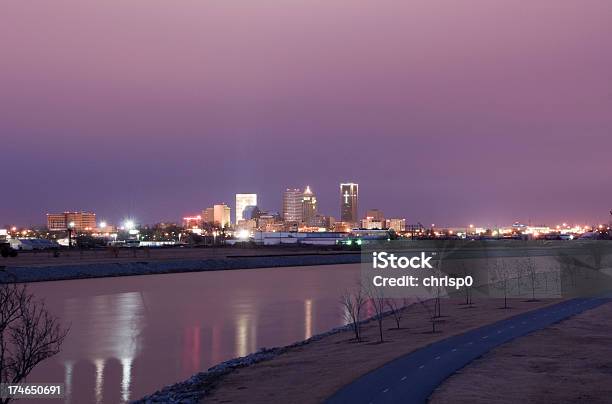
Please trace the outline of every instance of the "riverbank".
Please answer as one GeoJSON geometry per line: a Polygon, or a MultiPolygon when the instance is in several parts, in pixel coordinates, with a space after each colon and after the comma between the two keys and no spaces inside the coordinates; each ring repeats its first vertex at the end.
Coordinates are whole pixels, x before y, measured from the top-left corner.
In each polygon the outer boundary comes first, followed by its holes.
{"type": "MultiPolygon", "coordinates": [[[[431,332],[432,327],[428,310],[421,305],[411,305],[404,310],[400,329],[397,329],[393,316],[385,317],[383,325],[385,342],[378,343],[378,324],[374,320],[363,325],[363,342],[354,343],[350,329],[339,329],[290,346],[263,351],[248,357],[231,361],[194,376],[185,382],[170,386],[146,398],[141,402],[196,402],[203,399],[207,402],[242,402],[257,403],[282,402],[320,403],[348,383],[398,357],[442,339],[458,334],[522,313],[553,304],[560,300],[550,300],[535,302],[512,300],[512,309],[502,310],[503,301],[496,299],[478,300],[471,309],[457,301],[444,299],[442,303],[442,317],[436,327],[436,333],[431,332]]],[[[366,307],[367,316],[373,314],[371,307],[366,307]]]]}
{"type": "Polygon", "coordinates": [[[600,403],[608,403],[612,394],[612,385],[609,383],[612,371],[612,324],[609,320],[612,316],[612,303],[608,303],[563,321],[555,325],[508,343],[495,349],[467,366],[444,382],[430,398],[430,402],[435,404],[489,402],[502,403],[537,402],[573,403],[577,402],[600,403]],[[493,373],[497,377],[489,377],[493,373]]]}
{"type": "Polygon", "coordinates": [[[16,259],[6,261],[4,270],[0,270],[0,283],[54,281],[74,279],[141,275],[224,270],[322,265],[348,264],[359,263],[361,259],[359,252],[332,251],[322,249],[274,248],[249,249],[230,248],[190,249],[166,249],[145,251],[139,250],[122,249],[117,257],[114,252],[102,251],[87,251],[83,252],[73,251],[55,258],[49,253],[23,254],[16,259]]]}

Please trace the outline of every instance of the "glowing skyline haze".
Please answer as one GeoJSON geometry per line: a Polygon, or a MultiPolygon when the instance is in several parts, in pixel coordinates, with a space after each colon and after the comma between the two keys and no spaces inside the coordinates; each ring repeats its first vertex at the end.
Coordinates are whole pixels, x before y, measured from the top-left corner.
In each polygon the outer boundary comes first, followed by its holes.
{"type": "Polygon", "coordinates": [[[607,222],[612,203],[610,182],[612,142],[612,2],[601,0],[569,1],[413,0],[259,0],[183,0],[179,2],[156,0],[61,0],[46,3],[5,0],[0,13],[0,127],[3,179],[0,194],[0,224],[44,224],[45,212],[90,210],[112,223],[129,216],[143,223],[175,219],[224,201],[232,207],[235,193],[255,192],[263,209],[280,210],[283,190],[309,184],[317,195],[320,213],[339,217],[338,183],[353,181],[360,184],[360,214],[371,208],[381,209],[387,216],[443,225],[500,224],[516,221],[554,224],[607,222]]]}

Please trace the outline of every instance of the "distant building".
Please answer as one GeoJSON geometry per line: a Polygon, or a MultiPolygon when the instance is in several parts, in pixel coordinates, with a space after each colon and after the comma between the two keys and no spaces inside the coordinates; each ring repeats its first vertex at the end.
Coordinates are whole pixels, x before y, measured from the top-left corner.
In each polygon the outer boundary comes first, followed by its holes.
{"type": "Polygon", "coordinates": [[[344,233],[320,232],[301,232],[301,233],[282,231],[259,231],[254,234],[253,239],[255,243],[265,245],[275,245],[286,244],[297,245],[301,244],[306,245],[335,245],[347,239],[348,234],[344,233]]]}
{"type": "Polygon", "coordinates": [[[256,206],[246,206],[243,212],[243,216],[244,220],[249,220],[258,218],[262,213],[260,209],[256,206]]]}
{"type": "Polygon", "coordinates": [[[200,227],[202,224],[202,219],[201,215],[197,215],[197,216],[184,217],[183,220],[183,227],[187,229],[196,228],[200,227]]]}
{"type": "Polygon", "coordinates": [[[341,183],[340,186],[341,206],[340,215],[340,220],[343,222],[354,223],[358,223],[359,219],[358,212],[358,184],[354,183],[341,183]]]}
{"type": "Polygon", "coordinates": [[[255,231],[257,228],[257,221],[254,219],[249,219],[247,220],[240,220],[236,225],[236,230],[242,230],[255,231]]]}
{"type": "Polygon", "coordinates": [[[69,227],[73,229],[77,232],[82,232],[93,231],[97,228],[96,218],[96,214],[92,212],[66,212],[58,214],[47,214],[47,228],[51,231],[66,231],[69,227]]]}
{"type": "Polygon", "coordinates": [[[308,185],[302,196],[301,205],[302,203],[302,222],[309,226],[317,226],[316,220],[317,216],[317,200],[315,196],[308,185]]]}
{"type": "Polygon", "coordinates": [[[333,222],[333,227],[331,227],[334,232],[342,232],[346,233],[351,231],[353,226],[353,223],[345,222],[340,222],[342,221],[338,222],[333,222]]]}
{"type": "Polygon", "coordinates": [[[361,221],[361,228],[364,229],[384,229],[385,227],[385,222],[380,220],[375,220],[371,217],[367,217],[361,221]]]}
{"type": "Polygon", "coordinates": [[[202,212],[202,222],[206,224],[210,224],[214,223],[214,207],[210,207],[205,209],[202,212]]]}
{"type": "Polygon", "coordinates": [[[288,188],[283,192],[282,211],[282,219],[287,222],[302,222],[303,218],[303,212],[302,203],[303,193],[301,189],[295,188],[288,188]]]}
{"type": "Polygon", "coordinates": [[[278,231],[283,230],[284,224],[279,219],[278,215],[265,213],[260,215],[257,219],[257,227],[262,230],[267,231],[278,231]]]}
{"type": "Polygon", "coordinates": [[[257,194],[236,194],[235,197],[236,208],[235,215],[236,223],[241,220],[245,219],[244,214],[244,210],[249,206],[257,206],[257,194]]]}
{"type": "Polygon", "coordinates": [[[386,222],[386,226],[388,229],[392,229],[396,232],[404,232],[406,229],[406,220],[404,219],[399,219],[395,218],[397,219],[387,219],[386,222]]]}
{"type": "Polygon", "coordinates": [[[384,215],[382,211],[378,209],[368,209],[366,212],[366,218],[370,218],[374,221],[379,221],[381,222],[385,220],[385,219],[384,215]]]}
{"type": "Polygon", "coordinates": [[[231,225],[231,211],[230,207],[225,204],[216,204],[213,208],[213,220],[215,225],[221,227],[219,228],[224,228],[231,225]]]}

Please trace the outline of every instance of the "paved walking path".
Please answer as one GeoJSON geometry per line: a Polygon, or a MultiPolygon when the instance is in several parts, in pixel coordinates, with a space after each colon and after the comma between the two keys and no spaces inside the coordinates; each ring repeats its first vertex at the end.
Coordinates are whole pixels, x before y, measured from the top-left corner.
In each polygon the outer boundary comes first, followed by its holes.
{"type": "Polygon", "coordinates": [[[578,298],[512,317],[435,343],[394,360],[380,368],[367,374],[341,389],[337,393],[327,400],[327,404],[352,403],[376,404],[383,403],[424,403],[437,387],[448,377],[471,362],[499,345],[543,328],[567,318],[611,301],[610,299],[598,298],[578,298]]]}

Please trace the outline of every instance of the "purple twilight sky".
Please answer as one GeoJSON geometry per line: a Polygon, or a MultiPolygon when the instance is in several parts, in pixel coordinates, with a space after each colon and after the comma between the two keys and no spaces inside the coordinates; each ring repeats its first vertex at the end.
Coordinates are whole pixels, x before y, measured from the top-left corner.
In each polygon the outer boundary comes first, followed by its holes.
{"type": "Polygon", "coordinates": [[[5,0],[0,7],[0,122],[2,177],[0,192],[0,224],[42,224],[47,211],[92,210],[111,222],[129,215],[144,223],[176,219],[220,201],[233,204],[234,192],[258,192],[262,207],[278,211],[284,187],[310,185],[319,197],[321,213],[339,216],[338,182],[351,180],[361,184],[361,209],[380,208],[387,216],[443,225],[504,224],[515,220],[550,223],[607,221],[612,204],[612,2],[608,0],[374,0],[72,0],[38,1],[5,0]]]}

